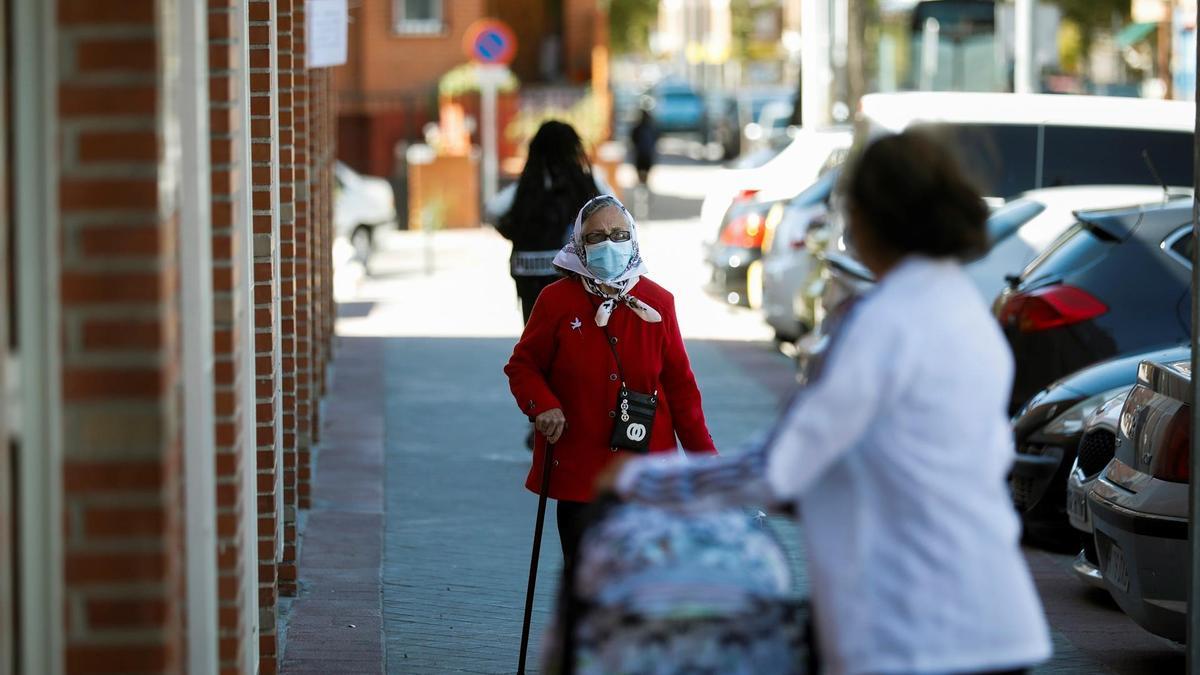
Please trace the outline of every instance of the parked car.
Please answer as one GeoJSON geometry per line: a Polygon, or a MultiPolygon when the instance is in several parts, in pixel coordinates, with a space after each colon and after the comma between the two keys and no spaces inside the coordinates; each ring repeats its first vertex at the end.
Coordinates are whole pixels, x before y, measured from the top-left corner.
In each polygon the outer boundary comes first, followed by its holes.
{"type": "MultiPolygon", "coordinates": [[[[1016,455],[1009,479],[1010,492],[1024,525],[1027,538],[1037,543],[1066,551],[1074,551],[1080,542],[1071,528],[1068,483],[1074,473],[1076,459],[1085,435],[1085,422],[1112,399],[1124,396],[1135,383],[1139,364],[1144,360],[1163,361],[1177,360],[1189,354],[1187,346],[1175,346],[1150,350],[1101,362],[1064,377],[1037,393],[1013,418],[1016,455]]],[[[1101,439],[1094,435],[1089,441],[1082,466],[1087,475],[1094,477],[1108,460],[1095,466],[1103,449],[1094,447],[1101,439]]]]}
{"type": "Polygon", "coordinates": [[[706,261],[711,269],[710,280],[706,288],[708,292],[735,305],[750,306],[748,269],[759,264],[766,234],[774,226],[768,224],[768,218],[780,218],[779,210],[773,209],[776,203],[760,201],[749,195],[734,202],[728,211],[718,232],[717,240],[707,246],[706,261]]]}
{"type": "MultiPolygon", "coordinates": [[[[990,249],[985,257],[969,265],[967,270],[983,296],[990,302],[1005,288],[1007,276],[1018,273],[1023,270],[1060,235],[1076,222],[1074,211],[1114,208],[1163,200],[1164,193],[1161,187],[1133,185],[1097,185],[1049,188],[1027,191],[1017,196],[1016,200],[1039,205],[1041,210],[1019,227],[1014,236],[1006,237],[990,249]]],[[[1190,195],[1190,190],[1181,188],[1172,192],[1181,196],[1190,195]]]]}
{"type": "Polygon", "coordinates": [[[396,226],[397,220],[394,191],[390,183],[382,178],[361,175],[340,161],[335,163],[335,195],[334,214],[335,234],[348,240],[355,249],[355,259],[366,266],[374,249],[376,227],[396,226]]]}
{"type": "Polygon", "coordinates": [[[765,107],[782,103],[787,106],[784,129],[791,112],[795,94],[794,90],[779,88],[756,88],[739,91],[735,94],[721,93],[710,96],[708,100],[709,140],[721,144],[723,151],[723,158],[727,160],[734,158],[757,147],[763,147],[764,143],[755,143],[745,144],[747,126],[753,123],[759,123],[765,107]]]}
{"type": "Polygon", "coordinates": [[[1121,609],[1143,628],[1155,634],[1179,642],[1186,640],[1190,547],[1188,540],[1191,421],[1190,359],[1166,364],[1143,362],[1139,367],[1137,384],[1129,395],[1120,415],[1115,456],[1091,487],[1088,499],[1098,563],[1105,586],[1121,609]]]}
{"type": "Polygon", "coordinates": [[[704,99],[688,84],[680,80],[664,80],[652,88],[649,93],[653,101],[652,112],[659,131],[663,134],[686,134],[698,136],[706,142],[708,130],[704,99]]]}
{"type": "Polygon", "coordinates": [[[745,125],[742,130],[743,142],[743,148],[754,148],[788,137],[791,119],[794,111],[794,97],[789,97],[768,101],[754,117],[751,122],[745,125]]]}
{"type": "Polygon", "coordinates": [[[1082,540],[1082,547],[1072,565],[1072,570],[1080,581],[1092,587],[1103,588],[1103,576],[1099,569],[1090,512],[1087,503],[1087,494],[1103,469],[1115,455],[1120,416],[1130,390],[1125,389],[1104,403],[1085,420],[1077,453],[1069,474],[1067,488],[1067,510],[1070,524],[1079,534],[1082,540]]]}
{"type": "Polygon", "coordinates": [[[765,161],[740,168],[722,168],[711,182],[701,206],[700,225],[703,231],[716,232],[738,196],[752,195],[763,201],[773,202],[792,198],[816,181],[822,171],[840,163],[851,143],[852,137],[850,129],[841,127],[821,130],[799,129],[780,152],[768,148],[763,150],[765,161]]]}
{"type": "Polygon", "coordinates": [[[1080,211],[1076,222],[1019,275],[1014,275],[993,306],[1012,350],[1017,364],[1009,413],[1014,413],[1048,383],[1104,359],[1183,341],[1190,337],[1191,260],[1191,199],[1105,211],[1080,211]]]}
{"type": "Polygon", "coordinates": [[[841,169],[835,168],[822,175],[815,183],[787,202],[781,202],[775,208],[781,209],[777,225],[765,235],[762,249],[761,270],[761,304],[765,319],[775,332],[776,339],[782,342],[793,342],[810,329],[814,323],[810,312],[797,311],[796,300],[805,287],[815,282],[816,264],[813,242],[828,243],[817,238],[817,230],[823,230],[830,207],[829,202],[837,184],[841,169]]]}
{"type": "Polygon", "coordinates": [[[1071,185],[1193,185],[1192,141],[1196,106],[1190,102],[1090,96],[945,92],[873,93],[862,98],[855,142],[859,145],[880,134],[897,133],[915,125],[934,124],[960,152],[960,159],[987,197],[1008,199],[1028,190],[1071,185]],[[1156,171],[1147,169],[1147,155],[1156,171]]]}

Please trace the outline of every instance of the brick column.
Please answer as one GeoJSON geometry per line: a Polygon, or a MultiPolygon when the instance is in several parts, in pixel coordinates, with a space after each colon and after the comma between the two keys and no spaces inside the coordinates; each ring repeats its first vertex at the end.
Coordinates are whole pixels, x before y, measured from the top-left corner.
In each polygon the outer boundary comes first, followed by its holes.
{"type": "Polygon", "coordinates": [[[313,360],[313,296],[315,268],[312,264],[312,208],[314,187],[312,165],[312,144],[315,138],[312,134],[310,93],[311,83],[306,58],[305,2],[297,0],[293,8],[293,39],[295,147],[294,163],[296,175],[295,286],[296,308],[296,425],[297,455],[295,477],[296,508],[308,508],[310,503],[309,482],[312,447],[312,421],[315,408],[312,385],[313,360]]]}
{"type": "MultiPolygon", "coordinates": [[[[323,360],[327,363],[333,359],[333,348],[337,311],[333,293],[333,268],[332,245],[334,238],[333,210],[334,206],[334,187],[333,165],[337,156],[336,141],[338,105],[333,76],[331,72],[323,88],[322,95],[325,102],[322,122],[325,129],[323,136],[329,140],[326,144],[327,154],[325,158],[326,179],[323,181],[326,197],[323,215],[324,221],[323,226],[326,242],[321,252],[323,257],[323,275],[327,281],[324,285],[323,303],[324,307],[324,321],[322,341],[323,360]]],[[[321,391],[323,396],[328,390],[327,370],[323,375],[321,391]]]]}
{"type": "Polygon", "coordinates": [[[62,225],[61,296],[63,387],[65,648],[67,671],[182,672],[184,655],[181,364],[177,244],[178,214],[170,182],[178,174],[163,163],[170,154],[160,130],[170,125],[170,106],[161,105],[169,78],[162,55],[178,47],[159,21],[157,1],[113,2],[58,0],[58,24],[60,145],[45,152],[60,152],[59,204],[62,225]]]}
{"type": "Polygon", "coordinates": [[[294,107],[295,87],[293,44],[294,17],[292,0],[275,0],[277,15],[279,44],[277,62],[279,89],[280,254],[281,314],[283,471],[283,547],[279,565],[279,590],[282,595],[295,595],[297,573],[296,566],[296,451],[297,445],[296,352],[296,249],[295,245],[296,213],[295,111],[294,107]]]}
{"type": "Polygon", "coordinates": [[[258,469],[258,482],[259,638],[260,673],[276,673],[278,662],[277,619],[278,591],[277,562],[282,551],[282,378],[280,312],[280,206],[278,86],[277,77],[277,19],[273,0],[249,0],[250,84],[253,230],[254,234],[254,310],[256,369],[256,412],[258,469]]]}
{"type": "Polygon", "coordinates": [[[249,613],[257,608],[256,598],[246,596],[242,579],[247,556],[256,556],[255,550],[245,550],[246,528],[256,528],[257,513],[246,513],[242,491],[255,476],[246,474],[244,456],[256,450],[244,444],[244,425],[255,425],[254,402],[244,397],[243,350],[255,348],[243,339],[250,312],[243,289],[254,281],[242,277],[241,257],[249,254],[245,249],[249,193],[245,190],[248,168],[244,163],[248,130],[243,127],[244,106],[245,40],[248,27],[244,25],[244,0],[209,0],[210,133],[212,217],[213,309],[214,330],[216,479],[218,516],[219,654],[222,673],[242,673],[247,662],[246,650],[258,648],[246,641],[256,620],[249,613]]]}

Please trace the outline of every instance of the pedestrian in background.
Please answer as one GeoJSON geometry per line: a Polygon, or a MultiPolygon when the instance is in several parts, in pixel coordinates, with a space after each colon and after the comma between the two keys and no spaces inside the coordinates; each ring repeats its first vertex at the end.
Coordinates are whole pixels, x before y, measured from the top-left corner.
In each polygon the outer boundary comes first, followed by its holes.
{"type": "Polygon", "coordinates": [[[638,218],[644,219],[648,216],[649,204],[649,190],[648,181],[649,175],[657,160],[657,144],[659,137],[659,131],[649,110],[643,108],[638,122],[630,132],[630,138],[634,153],[634,163],[637,171],[639,182],[637,187],[635,208],[638,218]]]}
{"type": "Polygon", "coordinates": [[[689,450],[716,453],[702,410],[701,398],[679,330],[672,294],[648,278],[639,248],[634,219],[616,198],[606,195],[590,200],[577,214],[571,239],[553,261],[568,277],[546,287],[504,371],[521,412],[534,420],[539,434],[526,488],[541,493],[542,469],[548,442],[556,446],[547,497],[557,500],[557,522],[565,560],[572,562],[586,505],[592,500],[596,477],[623,448],[659,453],[675,452],[678,441],[689,450]]]}
{"type": "Polygon", "coordinates": [[[524,321],[528,322],[535,302],[541,291],[561,276],[552,261],[566,241],[570,231],[571,219],[585,202],[599,194],[610,193],[610,189],[598,175],[594,175],[580,137],[570,125],[557,121],[548,121],[541,125],[530,143],[524,168],[516,185],[500,192],[487,206],[488,215],[501,234],[513,243],[510,259],[510,270],[520,301],[524,321]]]}
{"type": "Polygon", "coordinates": [[[803,515],[813,603],[822,657],[833,675],[1020,672],[1050,657],[1047,623],[1018,542],[1021,529],[1004,483],[1015,453],[1006,409],[1013,378],[1013,358],[995,321],[959,263],[984,248],[987,208],[951,155],[927,130],[916,130],[874,141],[848,171],[842,189],[847,202],[848,240],[880,283],[857,303],[836,334],[820,373],[795,397],[766,441],[742,455],[705,462],[615,462],[597,485],[631,501],[664,504],[701,500],[715,504],[795,504],[803,515]]]}

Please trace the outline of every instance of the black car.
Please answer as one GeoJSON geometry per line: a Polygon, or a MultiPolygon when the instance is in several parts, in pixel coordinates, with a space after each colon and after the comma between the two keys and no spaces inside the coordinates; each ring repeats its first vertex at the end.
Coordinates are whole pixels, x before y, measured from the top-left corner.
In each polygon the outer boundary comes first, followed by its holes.
{"type": "Polygon", "coordinates": [[[1186,341],[1190,336],[1191,223],[1191,198],[1132,208],[1076,213],[1078,220],[1020,274],[1009,279],[1010,285],[995,301],[995,312],[1015,356],[1016,370],[1009,412],[1014,415],[1032,396],[1053,381],[1105,359],[1186,341]]]}
{"type": "MultiPolygon", "coordinates": [[[[1017,453],[1009,479],[1012,499],[1023,520],[1027,536],[1038,543],[1062,546],[1063,550],[1078,551],[1079,541],[1069,526],[1066,501],[1067,477],[1079,451],[1086,420],[1101,404],[1136,383],[1139,363],[1145,360],[1156,362],[1172,362],[1188,358],[1191,349],[1186,344],[1114,358],[1091,366],[1055,382],[1034,396],[1012,421],[1017,453]]],[[[1109,444],[1107,457],[1093,455],[1104,452],[1104,448],[1086,448],[1085,455],[1089,466],[1103,466],[1112,456],[1113,447],[1109,444]]]]}

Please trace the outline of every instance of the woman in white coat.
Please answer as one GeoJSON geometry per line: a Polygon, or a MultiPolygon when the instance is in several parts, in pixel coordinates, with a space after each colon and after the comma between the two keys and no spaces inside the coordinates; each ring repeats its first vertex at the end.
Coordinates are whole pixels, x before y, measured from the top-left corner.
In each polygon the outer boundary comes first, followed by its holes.
{"type": "Polygon", "coordinates": [[[704,461],[633,459],[611,467],[600,483],[626,500],[667,505],[795,504],[802,519],[820,647],[828,671],[840,675],[898,674],[1019,673],[1049,657],[1051,649],[1043,611],[1019,546],[1019,525],[1004,482],[1013,458],[1012,435],[1006,411],[1013,374],[1012,356],[996,323],[959,263],[983,249],[987,208],[950,153],[926,130],[885,137],[869,145],[847,173],[844,183],[850,244],[879,282],[842,323],[819,374],[795,396],[767,440],[743,454],[704,461]]]}

